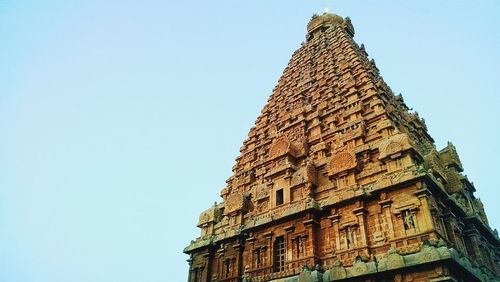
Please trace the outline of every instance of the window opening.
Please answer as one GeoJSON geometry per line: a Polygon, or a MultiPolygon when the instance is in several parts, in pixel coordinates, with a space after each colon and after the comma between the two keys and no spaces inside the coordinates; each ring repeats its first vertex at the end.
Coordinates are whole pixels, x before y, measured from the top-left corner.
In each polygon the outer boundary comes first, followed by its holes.
{"type": "Polygon", "coordinates": [[[284,271],[285,267],[285,256],[286,252],[285,245],[285,240],[283,236],[281,236],[276,238],[274,245],[274,272],[277,272],[284,271]]]}
{"type": "Polygon", "coordinates": [[[282,205],[284,203],[283,194],[283,189],[280,189],[276,191],[276,206],[282,205]]]}

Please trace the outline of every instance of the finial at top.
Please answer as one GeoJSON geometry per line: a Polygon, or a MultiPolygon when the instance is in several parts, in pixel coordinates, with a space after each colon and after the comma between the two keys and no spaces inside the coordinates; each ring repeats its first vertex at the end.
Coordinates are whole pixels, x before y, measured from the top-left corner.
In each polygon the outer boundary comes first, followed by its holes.
{"type": "Polygon", "coordinates": [[[307,38],[311,38],[309,36],[317,30],[318,30],[322,27],[336,26],[339,25],[345,29],[351,36],[354,36],[354,29],[349,18],[348,17],[344,18],[335,14],[329,12],[328,7],[325,7],[324,11],[326,11],[321,15],[313,14],[313,15],[307,26],[308,36],[307,38]]]}
{"type": "Polygon", "coordinates": [[[329,13],[327,7],[325,7],[325,12],[321,15],[314,14],[311,20],[308,25],[308,32],[311,32],[315,30],[319,27],[325,25],[331,25],[340,24],[344,22],[343,18],[335,14],[329,13]]]}

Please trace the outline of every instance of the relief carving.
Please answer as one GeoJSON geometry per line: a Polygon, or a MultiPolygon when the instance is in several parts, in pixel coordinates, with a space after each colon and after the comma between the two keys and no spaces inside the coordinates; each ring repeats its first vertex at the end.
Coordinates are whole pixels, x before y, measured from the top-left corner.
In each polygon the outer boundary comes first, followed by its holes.
{"type": "Polygon", "coordinates": [[[225,207],[224,214],[226,215],[237,211],[246,209],[245,200],[245,198],[243,194],[237,192],[230,195],[229,196],[225,202],[225,207]]]}
{"type": "Polygon", "coordinates": [[[271,158],[275,158],[283,155],[289,152],[290,150],[290,143],[287,139],[283,138],[280,138],[272,145],[270,151],[269,150],[269,155],[271,158]]]}
{"type": "Polygon", "coordinates": [[[357,276],[365,274],[368,270],[368,267],[366,263],[361,260],[357,260],[351,269],[352,274],[353,276],[357,276]]]}
{"type": "Polygon", "coordinates": [[[437,174],[436,177],[440,178],[446,182],[447,182],[447,172],[446,174],[447,169],[444,166],[437,153],[435,149],[434,148],[431,152],[424,157],[428,167],[437,174]]]}
{"type": "Polygon", "coordinates": [[[419,254],[419,259],[421,263],[430,262],[437,260],[441,259],[440,258],[439,252],[437,250],[434,246],[429,246],[425,244],[424,244],[419,254]]]}
{"type": "MultiPolygon", "coordinates": [[[[447,279],[458,274],[436,260],[453,259],[464,267],[473,275],[499,281],[483,262],[489,257],[475,258],[489,246],[499,246],[498,239],[488,225],[482,204],[473,195],[475,187],[460,173],[464,170],[452,143],[438,152],[419,116],[411,112],[402,99],[394,94],[379,75],[375,65],[353,41],[349,20],[326,14],[314,18],[314,26],[301,48],[295,53],[240,150],[226,187],[221,192],[223,202],[203,212],[197,221],[202,234],[184,250],[194,267],[206,262],[204,275],[191,273],[191,281],[293,281],[376,280],[387,275],[397,280],[414,280],[447,279]],[[443,238],[458,248],[461,253],[443,246],[422,246],[421,241],[443,238]],[[320,263],[329,269],[322,276],[323,270],[301,267],[320,263]],[[475,251],[475,245],[485,249],[475,251]]],[[[494,263],[499,261],[498,253],[490,252],[494,263]]]]}
{"type": "Polygon", "coordinates": [[[316,167],[314,165],[311,161],[307,160],[306,163],[306,181],[313,184],[313,185],[317,185],[318,184],[317,173],[316,167]]]}
{"type": "Polygon", "coordinates": [[[394,269],[406,266],[405,265],[404,259],[395,248],[391,248],[388,253],[387,257],[386,258],[386,266],[388,270],[393,269],[394,269]]]}
{"type": "Polygon", "coordinates": [[[343,267],[342,262],[338,261],[334,263],[334,264],[330,269],[330,278],[329,276],[330,281],[344,279],[347,277],[347,273],[345,268],[343,267]]]}
{"type": "Polygon", "coordinates": [[[255,189],[256,200],[259,200],[270,197],[269,196],[269,194],[270,188],[265,184],[260,184],[262,185],[258,185],[255,189]]]}
{"type": "Polygon", "coordinates": [[[346,151],[342,151],[338,153],[332,156],[332,157],[329,164],[329,169],[331,174],[337,174],[357,167],[357,161],[355,156],[353,153],[346,151]]]}
{"type": "Polygon", "coordinates": [[[397,133],[380,142],[379,149],[379,159],[384,159],[398,153],[414,148],[410,140],[408,135],[404,133],[397,133]]]}

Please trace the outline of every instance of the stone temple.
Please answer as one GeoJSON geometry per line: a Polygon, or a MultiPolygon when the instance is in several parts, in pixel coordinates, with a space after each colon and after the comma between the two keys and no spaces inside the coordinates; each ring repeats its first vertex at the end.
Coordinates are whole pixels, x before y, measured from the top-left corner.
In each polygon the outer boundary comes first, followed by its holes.
{"type": "Polygon", "coordinates": [[[427,131],[425,121],[406,106],[401,95],[395,95],[383,80],[373,59],[369,59],[364,47],[353,40],[354,29],[349,18],[326,13],[313,16],[307,26],[306,42],[295,52],[242,146],[226,186],[220,193],[223,200],[204,211],[199,218],[200,237],[192,241],[183,251],[190,256],[188,282],[212,281],[243,282],[279,281],[500,281],[500,240],[496,231],[490,228],[481,202],[474,196],[475,186],[462,174],[463,168],[455,147],[450,143],[439,151],[427,131]]]}

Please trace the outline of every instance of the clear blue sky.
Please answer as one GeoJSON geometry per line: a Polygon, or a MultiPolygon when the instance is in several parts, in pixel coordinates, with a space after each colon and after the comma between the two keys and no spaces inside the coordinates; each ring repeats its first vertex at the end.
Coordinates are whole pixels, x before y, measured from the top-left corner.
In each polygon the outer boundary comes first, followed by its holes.
{"type": "Polygon", "coordinates": [[[306,25],[312,14],[328,6],[331,12],[351,17],[356,30],[356,38],[376,61],[385,79],[396,93],[402,92],[406,102],[423,116],[440,149],[450,140],[456,145],[468,176],[476,185],[478,198],[483,199],[492,228],[500,228],[499,184],[500,90],[500,1],[494,1],[198,1],[42,1],[0,0],[0,282],[71,282],[186,281],[187,257],[181,251],[200,231],[195,227],[199,213],[217,201],[242,143],[293,52],[304,39],[306,25]]]}

